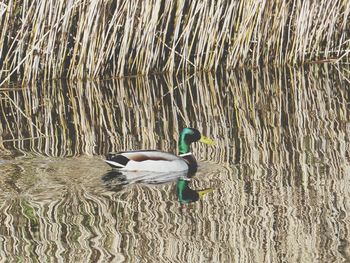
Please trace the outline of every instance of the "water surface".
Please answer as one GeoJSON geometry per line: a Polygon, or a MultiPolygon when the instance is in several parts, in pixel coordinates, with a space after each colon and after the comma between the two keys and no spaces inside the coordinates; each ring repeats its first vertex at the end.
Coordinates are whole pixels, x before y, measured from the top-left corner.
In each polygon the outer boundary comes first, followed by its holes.
{"type": "Polygon", "coordinates": [[[331,66],[313,67],[303,69],[290,69],[226,72],[217,75],[199,74],[178,77],[166,76],[99,81],[38,83],[12,91],[0,91],[0,257],[0,261],[81,262],[350,262],[349,230],[350,160],[349,76],[347,70],[336,70],[331,66]],[[190,182],[191,189],[213,188],[211,192],[198,201],[187,204],[179,204],[176,192],[176,181],[159,184],[147,184],[131,183],[123,186],[106,183],[102,177],[111,170],[102,160],[106,152],[133,149],[159,149],[176,153],[179,130],[186,126],[195,127],[216,141],[216,146],[194,144],[193,151],[199,160],[200,168],[190,182]]]}

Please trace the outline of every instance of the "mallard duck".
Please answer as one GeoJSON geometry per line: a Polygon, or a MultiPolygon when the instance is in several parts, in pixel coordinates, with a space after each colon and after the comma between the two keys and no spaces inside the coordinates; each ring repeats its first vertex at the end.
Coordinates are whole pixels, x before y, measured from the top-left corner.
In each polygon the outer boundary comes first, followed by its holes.
{"type": "Polygon", "coordinates": [[[206,194],[213,191],[211,190],[213,189],[209,188],[200,190],[194,190],[190,188],[188,184],[189,184],[190,179],[188,178],[179,178],[177,182],[177,191],[178,201],[181,203],[188,203],[198,201],[200,197],[202,197],[206,194]]]}
{"type": "Polygon", "coordinates": [[[106,162],[111,166],[116,169],[124,171],[141,171],[164,172],[169,172],[196,171],[197,167],[196,159],[190,151],[190,147],[191,143],[199,141],[211,145],[215,144],[212,140],[204,136],[197,130],[193,128],[184,128],[181,132],[179,138],[179,156],[166,152],[155,150],[142,150],[113,153],[108,154],[106,162]]]}

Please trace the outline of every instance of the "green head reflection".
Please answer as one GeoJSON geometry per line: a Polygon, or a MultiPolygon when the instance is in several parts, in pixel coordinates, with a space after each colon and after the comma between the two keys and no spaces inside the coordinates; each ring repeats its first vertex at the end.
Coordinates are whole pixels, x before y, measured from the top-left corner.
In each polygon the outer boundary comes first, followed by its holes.
{"type": "Polygon", "coordinates": [[[208,193],[214,191],[210,188],[199,190],[194,190],[189,187],[189,183],[191,179],[182,177],[178,179],[177,184],[177,193],[178,199],[180,203],[188,203],[197,201],[202,197],[208,193]]]}

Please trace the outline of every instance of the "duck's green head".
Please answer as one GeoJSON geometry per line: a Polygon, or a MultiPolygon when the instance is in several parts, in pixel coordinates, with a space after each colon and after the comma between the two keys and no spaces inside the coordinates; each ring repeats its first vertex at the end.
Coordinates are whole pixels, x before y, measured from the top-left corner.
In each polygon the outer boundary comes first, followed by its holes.
{"type": "Polygon", "coordinates": [[[200,197],[202,197],[206,194],[213,191],[211,188],[209,188],[201,190],[195,190],[191,189],[188,185],[189,183],[189,179],[179,178],[177,182],[177,193],[178,199],[180,203],[188,203],[198,201],[200,197]]]}
{"type": "Polygon", "coordinates": [[[205,143],[209,145],[213,145],[214,143],[214,141],[202,135],[201,134],[197,129],[191,128],[185,128],[181,131],[179,139],[179,152],[180,154],[184,154],[190,152],[190,145],[191,143],[199,141],[205,143]]]}

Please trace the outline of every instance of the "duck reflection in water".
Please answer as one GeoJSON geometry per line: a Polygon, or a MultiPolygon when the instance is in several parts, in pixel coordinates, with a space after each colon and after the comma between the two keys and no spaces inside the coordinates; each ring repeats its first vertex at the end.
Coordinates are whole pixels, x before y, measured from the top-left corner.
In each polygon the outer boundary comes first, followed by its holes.
{"type": "Polygon", "coordinates": [[[176,181],[176,192],[179,203],[189,203],[198,201],[202,197],[208,193],[212,192],[212,188],[209,188],[198,190],[191,189],[189,185],[192,179],[191,179],[195,174],[194,172],[188,173],[180,172],[182,173],[156,173],[148,172],[150,173],[142,172],[125,172],[112,170],[102,176],[103,183],[108,190],[114,191],[118,192],[130,185],[139,183],[140,184],[144,184],[157,185],[169,183],[176,181]]]}
{"type": "Polygon", "coordinates": [[[176,187],[178,200],[181,203],[188,203],[197,201],[206,194],[213,191],[211,188],[208,188],[200,190],[194,190],[189,187],[189,182],[192,180],[188,177],[180,177],[182,178],[178,178],[176,187]]]}

